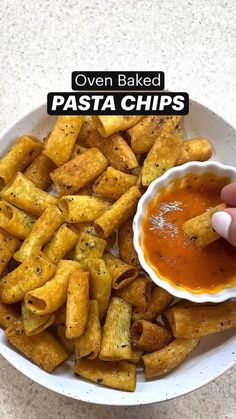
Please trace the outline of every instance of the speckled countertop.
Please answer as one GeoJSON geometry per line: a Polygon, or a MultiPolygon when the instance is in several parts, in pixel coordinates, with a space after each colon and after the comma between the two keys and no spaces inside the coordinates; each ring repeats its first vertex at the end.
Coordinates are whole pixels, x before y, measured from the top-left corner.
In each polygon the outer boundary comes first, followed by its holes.
{"type": "MultiPolygon", "coordinates": [[[[166,74],[166,87],[170,89],[189,92],[190,96],[218,112],[235,126],[236,68],[236,29],[235,24],[236,4],[234,0],[183,1],[125,0],[44,0],[36,2],[32,0],[1,0],[0,21],[0,131],[17,118],[46,100],[47,91],[70,90],[70,75],[72,70],[164,70],[166,74]]],[[[199,390],[175,400],[151,406],[134,408],[109,408],[90,405],[63,397],[41,387],[23,376],[0,356],[0,417],[9,418],[92,418],[171,418],[181,419],[202,418],[236,418],[235,380],[236,376],[236,368],[233,368],[218,379],[199,390]]]]}

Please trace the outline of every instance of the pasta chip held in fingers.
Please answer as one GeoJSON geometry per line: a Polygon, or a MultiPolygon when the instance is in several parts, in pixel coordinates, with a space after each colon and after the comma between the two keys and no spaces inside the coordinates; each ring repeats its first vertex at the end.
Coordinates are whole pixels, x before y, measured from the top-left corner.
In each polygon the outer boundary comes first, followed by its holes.
{"type": "Polygon", "coordinates": [[[49,260],[56,264],[75,247],[79,237],[79,234],[74,230],[65,224],[62,224],[52,237],[42,249],[43,253],[47,256],[49,260]]]}
{"type": "Polygon", "coordinates": [[[33,313],[29,310],[26,307],[24,302],[22,302],[22,317],[25,333],[28,336],[32,336],[37,334],[41,332],[51,326],[54,322],[55,318],[54,314],[38,315],[33,313]]]}
{"type": "Polygon", "coordinates": [[[59,195],[70,195],[75,193],[92,182],[104,171],[108,164],[108,162],[106,158],[101,152],[98,148],[93,147],[69,161],[52,172],[51,175],[52,180],[59,195]]]}
{"type": "Polygon", "coordinates": [[[137,267],[140,267],[138,256],[134,247],[133,240],[133,236],[132,219],[122,224],[118,231],[118,240],[120,256],[123,261],[129,264],[133,265],[137,267]]]}
{"type": "Polygon", "coordinates": [[[43,152],[45,156],[49,157],[57,166],[59,166],[65,163],[69,160],[70,156],[78,135],[83,122],[84,118],[83,116],[59,116],[53,129],[47,141],[43,152]]]}
{"type": "Polygon", "coordinates": [[[219,234],[215,232],[211,224],[211,219],[214,213],[218,211],[224,210],[227,206],[225,204],[221,204],[217,206],[208,210],[204,213],[189,220],[184,223],[182,227],[183,231],[187,238],[195,243],[197,247],[203,248],[209,244],[220,238],[219,234]]]}

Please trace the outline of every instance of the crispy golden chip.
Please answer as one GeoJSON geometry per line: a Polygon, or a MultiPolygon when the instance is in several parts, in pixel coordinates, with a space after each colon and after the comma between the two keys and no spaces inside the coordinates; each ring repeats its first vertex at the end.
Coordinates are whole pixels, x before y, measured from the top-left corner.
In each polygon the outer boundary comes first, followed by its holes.
{"type": "Polygon", "coordinates": [[[49,332],[45,331],[33,336],[26,336],[23,325],[22,321],[18,320],[10,325],[5,331],[5,335],[8,341],[21,352],[33,362],[39,366],[43,369],[48,372],[52,372],[54,369],[68,358],[68,355],[63,348],[55,339],[49,332]]]}
{"type": "Polygon", "coordinates": [[[36,217],[25,212],[15,207],[9,203],[4,201],[0,201],[0,227],[12,235],[17,237],[23,240],[29,234],[34,224],[36,217]]]}
{"type": "Polygon", "coordinates": [[[106,252],[103,257],[106,263],[106,265],[111,276],[112,280],[112,286],[114,289],[118,289],[123,287],[133,281],[138,275],[138,269],[131,265],[129,265],[119,259],[108,252],[106,252]]]}
{"type": "Polygon", "coordinates": [[[180,165],[191,161],[205,161],[209,159],[212,155],[212,147],[208,140],[205,138],[193,138],[193,139],[186,141],[184,141],[184,143],[181,148],[180,153],[177,159],[176,164],[176,165],[180,165]]]}
{"type": "Polygon", "coordinates": [[[135,250],[133,242],[133,236],[132,219],[131,219],[126,222],[119,228],[118,235],[118,240],[120,256],[123,261],[129,264],[133,265],[137,267],[140,267],[138,256],[135,250]]]}
{"type": "Polygon", "coordinates": [[[68,354],[73,354],[75,351],[75,340],[73,339],[67,339],[65,335],[66,327],[64,324],[58,324],[57,327],[57,335],[59,340],[61,344],[64,348],[68,354]]]}
{"type": "Polygon", "coordinates": [[[87,147],[87,139],[92,132],[96,130],[96,127],[93,121],[93,119],[91,115],[86,115],[85,114],[83,123],[76,141],[80,145],[87,147]]]}
{"type": "Polygon", "coordinates": [[[107,244],[106,241],[91,234],[85,233],[87,232],[82,232],[80,235],[79,239],[76,246],[74,256],[74,260],[75,260],[81,263],[82,263],[86,268],[90,260],[92,260],[102,258],[105,249],[107,244]]]}
{"type": "Polygon", "coordinates": [[[92,222],[100,216],[106,210],[110,207],[109,203],[97,197],[89,196],[68,195],[64,197],[60,198],[58,205],[61,210],[62,210],[65,221],[69,223],[77,223],[92,222]]]}
{"type": "Polygon", "coordinates": [[[7,328],[12,323],[19,319],[20,315],[20,314],[14,305],[4,304],[0,301],[0,326],[4,328],[7,328]]]}
{"type": "Polygon", "coordinates": [[[108,161],[98,148],[93,147],[87,151],[79,155],[58,168],[51,173],[51,177],[57,191],[61,195],[70,195],[75,193],[92,182],[103,172],[107,165],[108,161]]]}
{"type": "Polygon", "coordinates": [[[130,335],[131,317],[131,306],[127,303],[121,299],[113,297],[110,302],[108,309],[102,336],[101,348],[99,356],[100,359],[105,361],[124,360],[130,359],[132,354],[130,335]]]}
{"type": "Polygon", "coordinates": [[[45,190],[49,187],[52,182],[50,175],[50,174],[56,167],[55,163],[41,152],[32,162],[27,168],[24,172],[24,174],[30,181],[34,183],[34,185],[40,189],[45,190]]]}
{"type": "Polygon", "coordinates": [[[142,170],[142,184],[145,186],[149,186],[152,181],[164,174],[167,170],[171,168],[175,165],[180,153],[181,148],[183,144],[183,139],[170,134],[163,132],[165,133],[160,134],[155,141],[144,162],[142,170]]]}
{"type": "Polygon", "coordinates": [[[134,214],[137,204],[138,200],[141,196],[139,189],[135,186],[133,186],[124,194],[112,205],[98,217],[95,221],[94,225],[96,229],[100,235],[106,238],[112,233],[121,225],[130,218],[131,215],[134,214]]]}
{"type": "Polygon", "coordinates": [[[90,289],[91,297],[98,302],[99,314],[99,318],[102,319],[106,312],[108,307],[111,294],[111,289],[112,279],[109,271],[103,259],[93,259],[89,261],[88,266],[90,274],[90,289]]]}
{"type": "Polygon", "coordinates": [[[145,378],[149,378],[158,377],[166,374],[175,368],[183,362],[192,351],[196,348],[199,343],[199,339],[176,339],[164,348],[160,350],[143,356],[145,378]]]}
{"type": "Polygon", "coordinates": [[[131,147],[135,154],[139,154],[148,152],[150,150],[156,139],[160,134],[163,131],[171,133],[175,128],[179,121],[181,117],[177,116],[169,116],[151,115],[147,116],[135,125],[127,130],[126,133],[131,142],[131,147]]]}
{"type": "Polygon", "coordinates": [[[226,302],[214,305],[200,305],[182,307],[180,306],[174,306],[164,313],[173,331],[174,337],[185,338],[197,338],[222,331],[236,326],[236,301],[226,301],[226,302]]]}
{"type": "Polygon", "coordinates": [[[213,214],[226,208],[226,204],[221,204],[210,209],[204,213],[189,220],[184,223],[182,227],[185,235],[187,236],[189,240],[193,241],[196,245],[196,246],[201,248],[206,246],[221,237],[219,234],[215,232],[211,224],[211,221],[213,214]]]}
{"type": "Polygon", "coordinates": [[[114,133],[119,131],[123,131],[129,128],[134,125],[138,122],[144,117],[142,116],[120,115],[114,115],[112,116],[107,115],[103,116],[93,116],[93,121],[96,127],[100,133],[103,137],[107,137],[114,133]]]}
{"type": "Polygon", "coordinates": [[[101,384],[109,387],[127,391],[134,391],[136,386],[136,366],[133,364],[125,361],[121,362],[105,362],[98,359],[90,360],[83,358],[76,361],[74,369],[74,373],[82,377],[98,384],[101,384]]]}
{"type": "Polygon", "coordinates": [[[38,188],[22,173],[18,172],[14,179],[9,183],[6,186],[1,192],[1,197],[13,205],[29,213],[37,216],[41,215],[48,206],[52,204],[56,204],[57,198],[42,190],[38,188]]]}
{"type": "Polygon", "coordinates": [[[4,157],[0,161],[0,185],[1,187],[9,183],[18,171],[24,170],[35,158],[41,151],[43,146],[41,142],[37,138],[33,136],[24,135],[19,138],[12,146],[4,157]]]}
{"type": "Polygon", "coordinates": [[[146,320],[139,320],[134,322],[131,328],[132,345],[138,349],[147,352],[151,352],[159,350],[163,348],[167,345],[173,340],[173,336],[171,332],[166,329],[160,324],[155,324],[150,322],[146,320]]]}
{"type": "Polygon", "coordinates": [[[112,167],[108,167],[106,171],[94,182],[93,187],[93,192],[96,194],[106,198],[115,200],[119,198],[131,187],[136,185],[137,181],[137,177],[133,175],[125,173],[115,169],[112,167]]]}
{"type": "Polygon", "coordinates": [[[34,313],[40,315],[52,313],[57,310],[66,302],[68,285],[70,274],[73,273],[81,269],[81,265],[77,262],[69,260],[61,260],[58,264],[55,273],[53,277],[42,286],[33,289],[26,293],[25,298],[25,303],[27,308],[34,313]]]}
{"type": "Polygon", "coordinates": [[[66,336],[68,339],[77,338],[81,336],[84,332],[87,324],[88,313],[89,291],[89,277],[88,273],[77,270],[73,272],[70,276],[69,280],[67,297],[66,308],[66,336]]]}
{"type": "Polygon", "coordinates": [[[54,323],[55,318],[54,314],[38,315],[33,313],[29,310],[27,308],[24,302],[22,302],[22,318],[24,326],[25,334],[28,336],[32,336],[37,334],[41,332],[46,329],[54,323]]]}
{"type": "Polygon", "coordinates": [[[87,141],[91,147],[97,147],[105,156],[112,167],[123,172],[128,172],[137,167],[138,167],[138,162],[133,152],[127,143],[121,135],[115,134],[107,138],[103,138],[98,132],[95,132],[88,137],[87,141]]]}
{"type": "Polygon", "coordinates": [[[151,293],[151,297],[150,301],[147,305],[146,310],[141,307],[135,307],[132,316],[133,320],[145,319],[148,320],[152,321],[156,319],[157,318],[159,314],[163,313],[169,305],[173,302],[174,298],[174,297],[165,290],[159,287],[156,287],[152,289],[151,293]]]}
{"type": "Polygon", "coordinates": [[[80,337],[75,339],[75,346],[76,358],[78,359],[86,357],[88,359],[95,359],[98,355],[100,351],[101,341],[101,328],[99,319],[99,315],[98,304],[96,300],[89,300],[88,316],[87,325],[85,331],[80,337]]]}
{"type": "Polygon", "coordinates": [[[82,146],[77,143],[75,144],[70,157],[70,160],[72,160],[77,157],[77,156],[82,154],[87,151],[88,151],[88,148],[82,146]]]}
{"type": "Polygon", "coordinates": [[[45,156],[49,157],[57,166],[59,166],[65,163],[69,160],[71,153],[77,138],[84,119],[84,116],[59,116],[53,129],[48,139],[43,152],[45,156]]]}
{"type": "Polygon", "coordinates": [[[39,252],[38,254],[34,254],[30,256],[27,260],[22,263],[14,270],[2,278],[0,291],[2,302],[9,304],[17,302],[23,299],[26,293],[34,289],[43,285],[53,274],[55,270],[55,266],[49,261],[43,253],[39,252]]]}
{"type": "Polygon", "coordinates": [[[0,276],[4,271],[4,270],[7,266],[8,263],[11,259],[14,253],[19,246],[20,245],[20,241],[18,238],[11,235],[7,232],[4,229],[3,231],[0,227],[0,251],[1,255],[0,262],[0,276]]]}

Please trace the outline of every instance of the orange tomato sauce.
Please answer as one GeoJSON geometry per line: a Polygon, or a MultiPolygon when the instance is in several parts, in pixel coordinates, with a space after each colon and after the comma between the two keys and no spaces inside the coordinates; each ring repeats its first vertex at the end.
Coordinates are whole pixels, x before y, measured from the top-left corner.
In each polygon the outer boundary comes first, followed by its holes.
{"type": "Polygon", "coordinates": [[[174,180],[168,187],[159,191],[157,196],[148,206],[141,228],[141,243],[146,261],[157,273],[163,279],[171,283],[176,287],[189,290],[194,293],[215,292],[223,288],[231,286],[236,283],[236,249],[225,240],[221,238],[202,249],[198,248],[194,243],[184,236],[182,229],[182,224],[189,219],[201,214],[211,207],[217,206],[221,202],[220,193],[223,186],[230,182],[226,177],[219,177],[211,173],[198,176],[193,174],[174,180]]]}

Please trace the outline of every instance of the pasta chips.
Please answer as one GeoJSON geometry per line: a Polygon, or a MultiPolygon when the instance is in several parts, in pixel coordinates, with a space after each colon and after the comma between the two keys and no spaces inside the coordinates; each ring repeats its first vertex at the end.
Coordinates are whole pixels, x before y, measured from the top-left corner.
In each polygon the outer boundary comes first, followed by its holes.
{"type": "Polygon", "coordinates": [[[108,163],[104,155],[96,148],[92,148],[87,151],[79,155],[62,166],[61,166],[51,173],[51,177],[58,193],[61,195],[70,195],[77,192],[85,186],[86,186],[100,175],[106,167],[108,163]]]}
{"type": "Polygon", "coordinates": [[[126,360],[130,359],[132,354],[130,338],[131,312],[131,306],[123,300],[114,297],[111,300],[108,310],[104,327],[103,332],[101,347],[99,358],[104,361],[108,360],[112,361],[117,360],[126,360]]]}
{"type": "Polygon", "coordinates": [[[65,163],[69,160],[73,147],[75,143],[84,119],[83,116],[60,116],[57,121],[49,137],[44,150],[44,155],[48,157],[58,166],[59,166],[65,163]]]}
{"type": "Polygon", "coordinates": [[[38,188],[22,173],[18,172],[15,178],[9,183],[6,186],[1,192],[2,198],[18,208],[19,208],[29,213],[37,216],[41,215],[48,205],[57,203],[57,198],[38,188]]]}
{"type": "Polygon", "coordinates": [[[42,145],[40,141],[36,137],[23,135],[25,136],[20,137],[10,149],[6,155],[0,160],[0,184],[1,186],[5,185],[10,182],[16,173],[25,169],[34,159],[38,155],[42,149],[42,145]]]}
{"type": "Polygon", "coordinates": [[[59,344],[51,334],[45,331],[33,336],[26,336],[24,328],[22,321],[19,320],[13,323],[6,329],[5,334],[6,337],[9,342],[26,356],[33,362],[41,367],[48,372],[52,372],[54,369],[68,358],[68,355],[61,345],[59,344]]]}
{"type": "MultiPolygon", "coordinates": [[[[75,359],[74,374],[98,384],[124,391],[134,391],[136,384],[136,370],[144,366],[145,378],[161,377],[181,364],[196,347],[201,337],[236,326],[236,302],[231,301],[216,305],[197,305],[183,300],[172,306],[173,296],[162,288],[154,286],[146,273],[142,271],[133,242],[133,219],[139,199],[147,186],[173,166],[194,160],[204,161],[212,155],[212,146],[206,138],[184,139],[184,130],[179,116],[75,116],[58,116],[52,130],[43,142],[30,135],[23,135],[10,147],[9,151],[0,161],[0,326],[5,329],[5,336],[9,343],[33,362],[47,372],[52,372],[70,356],[75,359]]],[[[214,209],[188,221],[183,226],[186,236],[195,241],[197,246],[203,246],[218,238],[209,225],[214,209]]]]}

